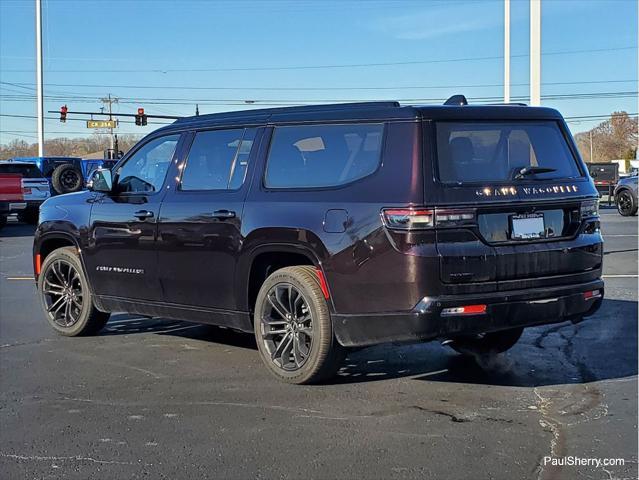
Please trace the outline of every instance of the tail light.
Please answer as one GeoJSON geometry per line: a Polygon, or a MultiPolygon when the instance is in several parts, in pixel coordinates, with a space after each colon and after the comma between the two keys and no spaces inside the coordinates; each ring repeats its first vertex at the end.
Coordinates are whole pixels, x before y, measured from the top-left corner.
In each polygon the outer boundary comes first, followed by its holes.
{"type": "Polygon", "coordinates": [[[580,210],[581,218],[583,219],[591,217],[599,217],[599,202],[598,198],[593,200],[590,200],[582,202],[580,210]]]}
{"type": "Polygon", "coordinates": [[[382,216],[385,224],[388,228],[402,230],[410,230],[427,229],[437,227],[454,227],[472,225],[476,223],[476,213],[474,209],[422,209],[408,208],[406,209],[383,209],[382,216]]]}
{"type": "Polygon", "coordinates": [[[385,209],[383,212],[383,218],[386,226],[393,229],[407,230],[431,228],[434,226],[434,210],[430,209],[385,209]]]}

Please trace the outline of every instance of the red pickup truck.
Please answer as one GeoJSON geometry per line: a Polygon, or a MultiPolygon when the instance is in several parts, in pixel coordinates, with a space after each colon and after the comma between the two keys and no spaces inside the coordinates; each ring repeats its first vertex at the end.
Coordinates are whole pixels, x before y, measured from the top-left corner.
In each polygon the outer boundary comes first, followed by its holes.
{"type": "Polygon", "coordinates": [[[27,204],[24,199],[24,195],[22,183],[22,176],[18,174],[0,174],[0,229],[6,224],[8,215],[26,209],[27,204]]]}

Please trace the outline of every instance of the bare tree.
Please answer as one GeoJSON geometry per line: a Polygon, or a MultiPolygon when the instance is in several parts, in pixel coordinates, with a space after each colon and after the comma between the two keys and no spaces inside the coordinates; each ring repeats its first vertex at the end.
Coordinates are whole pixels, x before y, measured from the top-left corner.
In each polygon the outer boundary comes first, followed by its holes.
{"type": "Polygon", "coordinates": [[[610,118],[588,131],[579,133],[575,137],[578,147],[582,156],[586,162],[607,162],[617,159],[634,159],[636,154],[637,142],[637,118],[631,118],[626,111],[612,113],[610,118]],[[591,159],[590,154],[591,150],[591,140],[593,154],[591,159]]]}

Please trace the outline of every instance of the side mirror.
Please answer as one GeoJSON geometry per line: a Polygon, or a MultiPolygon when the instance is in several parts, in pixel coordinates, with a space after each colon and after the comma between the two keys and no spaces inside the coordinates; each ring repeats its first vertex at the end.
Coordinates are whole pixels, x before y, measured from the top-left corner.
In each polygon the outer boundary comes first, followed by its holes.
{"type": "Polygon", "coordinates": [[[104,168],[99,168],[94,171],[90,180],[87,185],[88,189],[92,191],[108,193],[112,192],[113,188],[112,174],[111,170],[104,168]]]}

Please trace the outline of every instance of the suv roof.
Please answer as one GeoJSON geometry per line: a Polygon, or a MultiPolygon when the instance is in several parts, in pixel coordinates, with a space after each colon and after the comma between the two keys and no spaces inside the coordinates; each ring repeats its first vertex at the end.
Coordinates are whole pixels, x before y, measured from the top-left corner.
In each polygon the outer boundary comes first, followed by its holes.
{"type": "Polygon", "coordinates": [[[283,107],[235,111],[184,117],[158,131],[162,131],[209,126],[265,124],[280,124],[308,122],[343,121],[379,121],[397,120],[411,121],[424,119],[429,120],[479,119],[496,120],[518,119],[523,120],[537,120],[544,119],[561,120],[562,116],[554,109],[543,107],[531,107],[520,104],[481,105],[402,105],[396,101],[382,101],[335,104],[283,107]]]}

